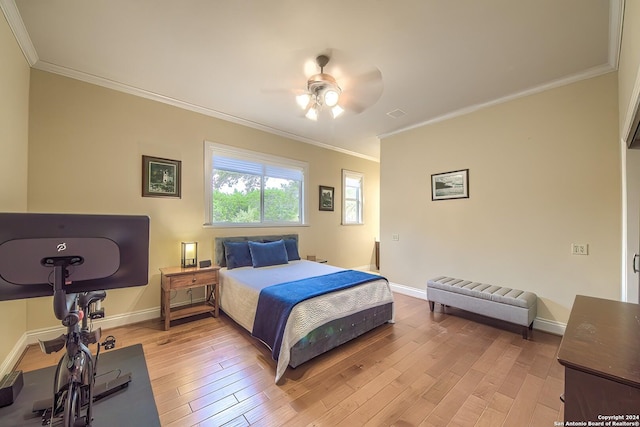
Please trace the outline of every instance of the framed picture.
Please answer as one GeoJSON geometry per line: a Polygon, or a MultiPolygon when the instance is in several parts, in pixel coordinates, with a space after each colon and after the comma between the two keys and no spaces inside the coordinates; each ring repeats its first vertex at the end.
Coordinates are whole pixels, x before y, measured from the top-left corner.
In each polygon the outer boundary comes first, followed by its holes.
{"type": "Polygon", "coordinates": [[[170,197],[181,198],[181,161],[160,158],[142,155],[142,197],[170,197]]]}
{"type": "Polygon", "coordinates": [[[319,186],[319,211],[334,211],[334,187],[323,186],[319,186]]]}
{"type": "Polygon", "coordinates": [[[449,172],[434,174],[431,175],[431,183],[432,201],[464,198],[469,198],[469,169],[468,169],[449,172]]]}

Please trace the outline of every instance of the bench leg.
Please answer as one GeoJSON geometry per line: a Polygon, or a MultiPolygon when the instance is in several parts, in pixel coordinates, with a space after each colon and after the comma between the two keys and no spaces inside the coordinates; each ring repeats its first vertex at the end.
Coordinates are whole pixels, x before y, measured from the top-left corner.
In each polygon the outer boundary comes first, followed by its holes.
{"type": "Polygon", "coordinates": [[[433,301],[429,301],[429,303],[430,311],[433,312],[435,307],[435,303],[433,301]]]}
{"type": "Polygon", "coordinates": [[[529,331],[532,331],[533,329],[533,322],[527,327],[528,326],[523,326],[522,333],[523,339],[529,339],[529,331]]]}

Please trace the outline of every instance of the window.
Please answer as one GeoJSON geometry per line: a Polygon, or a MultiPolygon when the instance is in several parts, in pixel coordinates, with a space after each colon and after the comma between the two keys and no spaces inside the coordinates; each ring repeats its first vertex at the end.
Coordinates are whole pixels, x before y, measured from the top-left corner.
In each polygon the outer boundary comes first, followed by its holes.
{"type": "Polygon", "coordinates": [[[363,224],[363,174],[346,170],[342,170],[342,179],[343,211],[343,217],[342,221],[343,225],[359,224],[363,224]]]}
{"type": "Polygon", "coordinates": [[[307,163],[209,142],[205,142],[205,220],[207,224],[223,226],[240,226],[244,227],[302,225],[305,221],[305,179],[308,168],[307,163]]]}

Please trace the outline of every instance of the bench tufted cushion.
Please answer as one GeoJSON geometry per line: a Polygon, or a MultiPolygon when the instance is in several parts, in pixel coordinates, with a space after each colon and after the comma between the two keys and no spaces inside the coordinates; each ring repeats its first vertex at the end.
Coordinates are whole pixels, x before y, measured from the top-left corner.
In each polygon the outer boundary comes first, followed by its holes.
{"type": "Polygon", "coordinates": [[[454,292],[473,297],[489,300],[494,302],[516,306],[529,309],[537,303],[537,296],[533,293],[510,288],[470,281],[441,276],[428,281],[428,286],[445,291],[454,292]]]}
{"type": "Polygon", "coordinates": [[[523,326],[523,338],[527,339],[537,314],[537,298],[536,294],[515,289],[443,276],[428,280],[426,290],[430,308],[433,313],[435,302],[440,303],[443,307],[450,306],[523,326]]]}

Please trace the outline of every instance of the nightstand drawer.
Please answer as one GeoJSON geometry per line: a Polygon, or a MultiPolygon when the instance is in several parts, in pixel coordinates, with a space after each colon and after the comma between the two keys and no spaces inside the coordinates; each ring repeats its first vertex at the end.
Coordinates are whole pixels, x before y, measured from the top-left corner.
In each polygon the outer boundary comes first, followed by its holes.
{"type": "Polygon", "coordinates": [[[171,281],[170,288],[172,289],[176,289],[194,287],[209,285],[217,282],[217,271],[203,271],[187,274],[167,277],[171,281]]]}

